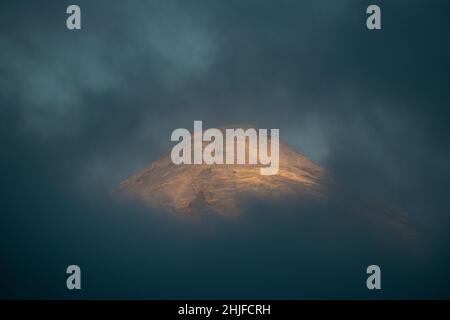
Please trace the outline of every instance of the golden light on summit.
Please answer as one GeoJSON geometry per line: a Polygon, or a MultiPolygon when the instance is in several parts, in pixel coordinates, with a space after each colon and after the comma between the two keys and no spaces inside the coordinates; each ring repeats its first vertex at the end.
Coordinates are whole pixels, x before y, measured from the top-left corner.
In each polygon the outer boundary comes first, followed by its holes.
{"type": "MultiPolygon", "coordinates": [[[[261,145],[252,147],[250,143],[245,144],[245,162],[239,161],[239,156],[233,152],[233,159],[227,154],[228,148],[224,149],[223,159],[225,163],[185,163],[175,164],[172,160],[171,153],[156,161],[140,172],[123,181],[119,186],[118,193],[140,200],[151,206],[169,211],[183,214],[204,211],[209,211],[224,215],[232,215],[242,211],[242,205],[249,199],[258,199],[266,201],[279,200],[290,196],[313,197],[318,197],[322,198],[326,196],[326,189],[323,182],[325,174],[322,168],[288,146],[277,142],[272,144],[270,136],[266,142],[272,146],[271,155],[272,160],[278,157],[276,174],[268,175],[260,174],[265,164],[250,162],[251,154],[260,150],[261,145]],[[234,160],[233,164],[227,164],[227,160],[234,160]],[[274,150],[278,153],[276,157],[274,150]]],[[[248,129],[249,125],[227,126],[217,129],[226,134],[227,129],[243,128],[248,129]]],[[[203,141],[201,144],[204,149],[209,143],[203,141]]],[[[195,159],[189,155],[190,160],[195,159]]],[[[189,141],[189,146],[194,145],[189,141]]],[[[188,158],[184,153],[185,160],[188,158]]]]}

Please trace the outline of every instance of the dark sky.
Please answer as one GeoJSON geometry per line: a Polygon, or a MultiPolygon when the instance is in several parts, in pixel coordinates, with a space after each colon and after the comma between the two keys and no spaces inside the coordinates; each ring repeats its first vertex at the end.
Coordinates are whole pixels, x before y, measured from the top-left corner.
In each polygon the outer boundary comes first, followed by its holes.
{"type": "MultiPolygon", "coordinates": [[[[436,236],[434,250],[441,253],[420,267],[412,280],[416,288],[410,290],[408,277],[401,278],[401,265],[390,275],[399,281],[380,295],[384,297],[450,297],[450,284],[442,275],[449,262],[448,231],[450,227],[450,161],[449,138],[450,58],[448,1],[343,1],[252,1],[248,0],[212,1],[19,1],[2,1],[0,7],[0,114],[1,158],[0,269],[2,273],[0,297],[120,297],[124,298],[193,297],[335,297],[371,297],[362,287],[365,275],[357,274],[369,257],[362,255],[354,265],[351,250],[330,255],[303,245],[288,250],[286,245],[301,232],[289,227],[295,205],[274,209],[287,215],[274,223],[270,209],[255,208],[240,225],[213,219],[208,233],[159,213],[112,204],[108,195],[118,182],[152,162],[170,149],[170,133],[181,126],[192,130],[193,120],[203,120],[205,127],[216,127],[232,123],[251,123],[263,128],[280,128],[280,138],[327,169],[343,187],[402,211],[436,236]],[[65,266],[79,263],[85,275],[82,294],[65,291],[65,266]],[[382,9],[382,31],[368,31],[365,26],[367,5],[377,3],[382,9]],[[67,5],[77,3],[82,9],[82,31],[68,31],[65,25],[67,5]],[[346,271],[329,269],[330,261],[345,260],[346,271]],[[306,282],[311,269],[318,275],[306,282]],[[267,258],[276,251],[280,260],[267,258]]],[[[308,242],[327,237],[321,229],[308,242]]]]}

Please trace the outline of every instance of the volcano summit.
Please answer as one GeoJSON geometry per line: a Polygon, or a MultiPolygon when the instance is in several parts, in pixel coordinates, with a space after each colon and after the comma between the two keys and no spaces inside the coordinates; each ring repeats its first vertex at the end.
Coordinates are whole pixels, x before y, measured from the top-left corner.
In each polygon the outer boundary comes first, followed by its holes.
{"type": "MultiPolygon", "coordinates": [[[[197,211],[212,211],[225,215],[231,215],[241,211],[241,206],[246,199],[276,200],[290,196],[301,197],[326,197],[326,189],[323,183],[325,172],[322,168],[289,147],[276,141],[279,153],[279,167],[276,174],[270,175],[261,175],[260,170],[265,168],[259,163],[236,164],[226,165],[204,163],[193,165],[172,163],[171,156],[167,155],[147,168],[125,180],[120,184],[118,192],[136,198],[140,199],[154,207],[161,208],[174,212],[183,213],[191,213],[197,211]]],[[[246,130],[255,128],[247,125],[229,126],[216,129],[226,134],[227,129],[236,128],[246,130]]],[[[248,158],[251,153],[249,149],[262,147],[245,143],[246,155],[248,158]]],[[[273,146],[270,135],[267,139],[267,143],[273,146]]],[[[203,140],[203,149],[209,144],[203,140]]],[[[252,150],[256,153],[261,150],[252,150]]]]}

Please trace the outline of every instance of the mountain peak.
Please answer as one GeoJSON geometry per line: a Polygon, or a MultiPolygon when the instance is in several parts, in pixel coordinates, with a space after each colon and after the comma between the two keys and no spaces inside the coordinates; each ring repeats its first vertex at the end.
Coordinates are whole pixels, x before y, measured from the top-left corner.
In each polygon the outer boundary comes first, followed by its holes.
{"type": "MultiPolygon", "coordinates": [[[[168,154],[140,172],[121,182],[117,192],[133,198],[139,199],[153,207],[165,209],[172,212],[187,214],[202,211],[212,211],[222,215],[230,215],[241,212],[242,206],[247,199],[278,200],[291,196],[326,197],[326,189],[322,182],[325,177],[325,172],[322,168],[288,146],[280,143],[279,148],[279,172],[274,175],[264,176],[260,174],[261,164],[215,164],[211,165],[203,164],[185,164],[177,165],[173,164],[168,154]]],[[[217,128],[221,130],[236,128],[247,129],[256,127],[250,124],[243,125],[229,125],[217,128]]]]}

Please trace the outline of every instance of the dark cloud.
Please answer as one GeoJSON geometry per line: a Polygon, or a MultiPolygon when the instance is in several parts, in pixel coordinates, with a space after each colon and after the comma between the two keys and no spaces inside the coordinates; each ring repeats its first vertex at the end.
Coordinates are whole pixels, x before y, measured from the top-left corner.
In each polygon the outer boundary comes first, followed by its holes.
{"type": "MultiPolygon", "coordinates": [[[[320,272],[332,278],[325,259],[340,261],[327,250],[325,254],[306,252],[311,261],[303,270],[298,256],[292,252],[279,252],[280,265],[259,254],[265,250],[272,252],[300,233],[279,222],[287,233],[261,234],[256,228],[256,213],[271,219],[270,213],[260,208],[252,209],[242,230],[231,222],[210,222],[222,226],[210,234],[203,231],[196,237],[194,230],[159,214],[113,205],[107,196],[117,183],[168,151],[170,131],[181,126],[192,130],[193,120],[203,120],[206,126],[213,127],[231,123],[253,123],[262,127],[282,129],[280,138],[325,167],[341,186],[410,215],[437,235],[435,251],[447,252],[450,203],[446,195],[449,188],[449,91],[448,3],[444,1],[381,1],[383,31],[369,32],[365,27],[365,9],[369,1],[279,1],[275,3],[256,1],[128,1],[78,1],[82,9],[82,30],[74,33],[65,29],[65,2],[23,0],[0,5],[0,131],[3,150],[0,162],[3,204],[0,219],[0,249],[5,253],[1,269],[8,277],[0,283],[11,297],[63,296],[65,273],[57,274],[72,261],[83,261],[92,272],[97,287],[91,291],[92,296],[198,296],[210,288],[205,280],[197,291],[189,286],[210,268],[208,279],[219,281],[216,296],[236,295],[232,274],[248,285],[242,296],[250,296],[260,289],[264,297],[280,296],[295,297],[319,296],[315,283],[306,284],[307,294],[286,288],[291,280],[302,286],[304,271],[323,266],[320,272]],[[253,273],[260,265],[266,266],[273,286],[262,286],[257,277],[245,281],[247,275],[266,275],[265,268],[253,273]],[[103,278],[122,278],[117,285],[107,286],[111,293],[102,292],[103,278]],[[222,249],[205,246],[205,236],[222,249]],[[245,242],[248,254],[238,253],[245,242]]],[[[449,295],[448,281],[439,288],[440,272],[448,265],[448,253],[442,253],[420,266],[431,274],[417,288],[416,295],[432,296],[449,295]]],[[[340,282],[331,282],[327,297],[339,297],[340,282]]],[[[398,289],[386,295],[403,295],[401,271],[396,272],[398,289]]],[[[364,296],[365,292],[351,288],[341,296],[364,296]]],[[[273,210],[287,214],[298,209],[298,204],[273,210]]],[[[261,230],[277,222],[261,222],[261,230]]],[[[359,254],[361,265],[367,261],[364,255],[359,254]]],[[[351,281],[351,270],[342,278],[351,281]]],[[[293,250],[310,250],[295,246],[293,250]]],[[[304,241],[318,241],[313,237],[304,241]]]]}

